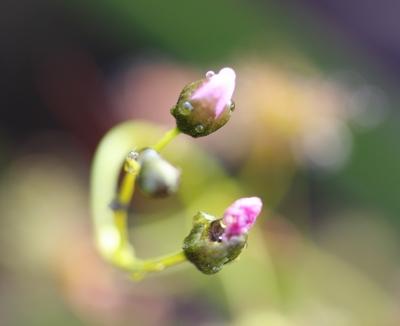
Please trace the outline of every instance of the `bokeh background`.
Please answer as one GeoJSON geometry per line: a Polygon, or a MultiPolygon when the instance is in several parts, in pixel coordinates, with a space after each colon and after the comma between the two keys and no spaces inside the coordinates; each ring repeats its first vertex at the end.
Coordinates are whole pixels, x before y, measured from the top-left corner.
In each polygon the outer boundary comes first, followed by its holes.
{"type": "Polygon", "coordinates": [[[236,0],[168,1],[98,1],[2,0],[0,6],[0,306],[0,325],[366,325],[400,325],[400,152],[399,113],[400,37],[399,2],[388,0],[300,0],[240,1],[236,0]],[[184,141],[194,154],[181,155],[175,164],[189,167],[183,178],[191,183],[190,165],[204,159],[204,172],[213,187],[203,184],[182,202],[175,197],[154,202],[138,194],[130,221],[135,242],[142,256],[158,254],[171,247],[176,248],[191,226],[185,221],[196,208],[221,215],[231,194],[258,195],[264,199],[265,209],[241,259],[214,276],[204,276],[186,264],[135,283],[103,262],[94,250],[89,201],[90,166],[97,144],[108,129],[125,120],[146,120],[166,128],[175,125],[169,111],[183,86],[211,70],[218,70],[227,65],[237,71],[236,109],[229,124],[208,138],[184,141]]]}

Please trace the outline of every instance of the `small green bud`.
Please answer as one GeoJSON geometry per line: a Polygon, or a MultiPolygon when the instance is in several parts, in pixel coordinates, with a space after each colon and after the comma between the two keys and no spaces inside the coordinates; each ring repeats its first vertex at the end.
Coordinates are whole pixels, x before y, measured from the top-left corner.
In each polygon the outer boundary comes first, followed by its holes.
{"type": "Polygon", "coordinates": [[[205,78],[191,83],[184,87],[175,106],[171,109],[171,113],[176,119],[177,126],[182,132],[194,137],[200,137],[205,136],[217,130],[227,123],[235,106],[232,100],[232,96],[235,88],[235,72],[230,68],[223,68],[217,75],[213,72],[208,72],[205,78]]]}
{"type": "Polygon", "coordinates": [[[233,237],[229,239],[224,239],[222,236],[224,232],[224,228],[221,223],[222,220],[202,212],[198,212],[193,219],[193,227],[189,235],[184,239],[183,250],[188,260],[194,264],[200,271],[206,274],[212,274],[216,273],[222,269],[224,265],[232,261],[237,258],[246,244],[247,240],[247,234],[233,237]]]}
{"type": "Polygon", "coordinates": [[[178,190],[180,177],[180,171],[160,156],[158,152],[153,149],[148,148],[140,152],[138,159],[138,161],[141,167],[138,177],[138,185],[142,192],[151,197],[164,197],[174,193],[178,190]]]}

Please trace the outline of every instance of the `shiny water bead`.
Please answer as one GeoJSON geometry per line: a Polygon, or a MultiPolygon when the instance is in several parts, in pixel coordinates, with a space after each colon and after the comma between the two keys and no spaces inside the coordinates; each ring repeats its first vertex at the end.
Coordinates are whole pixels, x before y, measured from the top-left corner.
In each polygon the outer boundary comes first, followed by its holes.
{"type": "Polygon", "coordinates": [[[207,79],[209,79],[215,75],[215,72],[210,70],[210,71],[207,72],[205,76],[206,76],[207,79]]]}
{"type": "Polygon", "coordinates": [[[195,131],[198,133],[202,133],[204,130],[204,126],[200,124],[195,127],[195,131]]]}
{"type": "Polygon", "coordinates": [[[187,101],[183,103],[183,108],[189,111],[192,111],[193,109],[193,108],[192,104],[188,101],[187,101]]]}
{"type": "Polygon", "coordinates": [[[124,168],[125,172],[130,173],[135,173],[139,171],[140,167],[140,165],[137,160],[138,160],[139,154],[137,151],[130,151],[127,156],[125,160],[124,168]]]}

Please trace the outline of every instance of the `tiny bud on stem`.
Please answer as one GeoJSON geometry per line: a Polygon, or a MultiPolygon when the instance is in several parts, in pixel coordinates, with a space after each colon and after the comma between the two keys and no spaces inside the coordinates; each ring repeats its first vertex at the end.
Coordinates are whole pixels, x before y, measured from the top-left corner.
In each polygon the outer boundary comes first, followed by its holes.
{"type": "Polygon", "coordinates": [[[143,150],[140,154],[138,160],[141,166],[137,181],[140,189],[147,195],[153,197],[164,197],[173,194],[178,190],[180,178],[180,171],[167,161],[161,157],[159,153],[153,149],[148,148],[143,150]]]}

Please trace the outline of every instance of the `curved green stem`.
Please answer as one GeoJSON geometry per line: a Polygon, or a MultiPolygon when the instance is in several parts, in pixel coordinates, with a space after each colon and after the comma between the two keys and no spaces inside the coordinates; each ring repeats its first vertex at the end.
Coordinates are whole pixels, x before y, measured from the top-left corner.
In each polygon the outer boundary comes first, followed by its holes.
{"type": "MultiPolygon", "coordinates": [[[[125,160],[124,165],[124,173],[114,201],[112,207],[112,216],[111,221],[106,219],[97,219],[96,227],[99,250],[107,260],[115,266],[132,274],[134,279],[141,279],[147,272],[158,272],[170,267],[186,261],[186,257],[182,251],[159,257],[143,260],[136,257],[134,247],[129,241],[127,220],[128,218],[128,208],[134,194],[136,178],[140,171],[140,165],[132,155],[128,155],[125,160]]],[[[153,148],[158,151],[162,150],[168,144],[180,133],[178,129],[174,128],[166,133],[156,144],[153,148]]],[[[114,176],[119,175],[116,172],[114,176]]]]}
{"type": "Polygon", "coordinates": [[[133,267],[132,273],[131,275],[134,280],[139,280],[143,278],[146,273],[151,272],[160,272],[164,270],[169,267],[174,266],[181,263],[186,261],[187,259],[183,251],[178,252],[174,253],[160,257],[146,260],[138,260],[133,267]]]}

